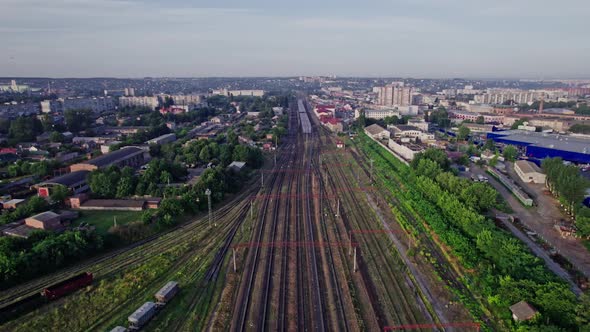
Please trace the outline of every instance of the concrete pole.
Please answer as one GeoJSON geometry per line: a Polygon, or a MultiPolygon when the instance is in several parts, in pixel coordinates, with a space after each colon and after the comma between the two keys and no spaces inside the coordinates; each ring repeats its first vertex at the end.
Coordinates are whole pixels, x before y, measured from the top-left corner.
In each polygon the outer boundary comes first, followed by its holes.
{"type": "Polygon", "coordinates": [[[252,220],[253,218],[253,200],[251,200],[250,205],[250,216],[252,220]]]}
{"type": "Polygon", "coordinates": [[[261,187],[265,186],[264,185],[264,172],[262,172],[261,175],[261,187]]]}
{"type": "Polygon", "coordinates": [[[358,271],[357,270],[356,251],[357,253],[356,246],[354,249],[353,267],[354,272],[358,271]]]}
{"type": "Polygon", "coordinates": [[[352,231],[349,231],[349,245],[350,243],[349,250],[349,257],[352,253],[352,231]]]}
{"type": "Polygon", "coordinates": [[[212,213],[211,196],[211,190],[208,188],[207,187],[205,194],[207,195],[208,201],[208,215],[209,227],[211,227],[212,219],[212,213]]]}
{"type": "Polygon", "coordinates": [[[336,217],[339,217],[340,203],[340,199],[337,199],[337,204],[336,213],[336,217]]]}
{"type": "Polygon", "coordinates": [[[374,160],[372,159],[370,159],[370,166],[371,180],[371,184],[374,180],[373,171],[373,164],[374,160]]]}
{"type": "Polygon", "coordinates": [[[235,248],[233,248],[233,262],[234,274],[237,270],[236,263],[236,255],[235,248]]]}

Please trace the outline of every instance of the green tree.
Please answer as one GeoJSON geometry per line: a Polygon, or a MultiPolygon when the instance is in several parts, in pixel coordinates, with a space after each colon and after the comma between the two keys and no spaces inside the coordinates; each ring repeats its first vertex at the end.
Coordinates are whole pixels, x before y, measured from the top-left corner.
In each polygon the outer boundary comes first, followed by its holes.
{"type": "Polygon", "coordinates": [[[483,116],[478,116],[476,120],[476,123],[479,124],[484,124],[485,122],[485,120],[483,116]]]}
{"type": "Polygon", "coordinates": [[[66,198],[67,198],[69,194],[69,190],[66,186],[59,185],[52,188],[50,198],[53,202],[56,202],[63,203],[66,198]]]}
{"type": "Polygon", "coordinates": [[[503,151],[503,156],[506,160],[514,162],[516,159],[518,155],[518,150],[515,146],[511,145],[509,145],[505,147],[503,151]]]}
{"type": "Polygon", "coordinates": [[[470,134],[470,130],[468,127],[461,125],[458,130],[457,135],[457,139],[460,140],[466,140],[470,134]]]}
{"type": "Polygon", "coordinates": [[[71,109],[64,112],[64,117],[66,124],[68,130],[74,132],[78,132],[89,128],[92,123],[92,115],[90,110],[78,109],[71,109]]]}
{"type": "Polygon", "coordinates": [[[211,154],[208,146],[206,146],[202,148],[199,154],[199,159],[200,161],[205,163],[210,161],[211,159],[211,154]]]}
{"type": "Polygon", "coordinates": [[[51,132],[50,141],[55,143],[56,142],[63,142],[64,140],[64,136],[60,133],[56,131],[51,132]]]}
{"type": "Polygon", "coordinates": [[[522,119],[517,120],[512,124],[511,128],[512,130],[519,129],[517,128],[521,125],[524,125],[524,123],[529,121],[530,120],[526,118],[522,118],[522,119]]]}
{"type": "Polygon", "coordinates": [[[17,142],[21,142],[34,141],[37,135],[41,133],[43,129],[40,120],[34,117],[26,117],[22,116],[18,117],[10,122],[9,135],[10,138],[17,142]]]}
{"type": "Polygon", "coordinates": [[[121,177],[117,185],[116,193],[116,197],[119,198],[125,198],[130,196],[134,193],[135,187],[134,189],[134,184],[133,177],[129,177],[125,176],[126,177],[121,177]]]}

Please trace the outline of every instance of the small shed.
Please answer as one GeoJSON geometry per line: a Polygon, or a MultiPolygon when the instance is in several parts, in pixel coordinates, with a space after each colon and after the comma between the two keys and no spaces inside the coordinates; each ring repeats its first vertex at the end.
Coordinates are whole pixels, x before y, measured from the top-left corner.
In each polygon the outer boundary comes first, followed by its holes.
{"type": "Polygon", "coordinates": [[[25,201],[25,199],[12,199],[2,203],[2,207],[5,209],[15,209],[19,206],[23,204],[25,201]]]}
{"type": "Polygon", "coordinates": [[[336,143],[336,147],[339,149],[341,149],[345,147],[345,145],[343,141],[339,140],[336,143]]]}
{"type": "Polygon", "coordinates": [[[246,162],[237,161],[233,161],[230,165],[228,165],[227,169],[230,171],[237,173],[241,172],[244,168],[246,164],[246,162]]]}
{"type": "Polygon", "coordinates": [[[48,211],[41,213],[25,219],[25,224],[30,227],[40,229],[49,230],[53,230],[61,228],[61,219],[60,215],[51,211],[48,211]]]}
{"type": "Polygon", "coordinates": [[[527,321],[532,319],[538,312],[538,311],[525,301],[521,301],[509,307],[512,313],[512,316],[515,321],[527,321]]]}
{"type": "Polygon", "coordinates": [[[531,183],[544,184],[546,179],[546,176],[537,165],[531,162],[524,160],[520,160],[515,162],[514,168],[516,172],[523,182],[527,183],[531,183]]]}

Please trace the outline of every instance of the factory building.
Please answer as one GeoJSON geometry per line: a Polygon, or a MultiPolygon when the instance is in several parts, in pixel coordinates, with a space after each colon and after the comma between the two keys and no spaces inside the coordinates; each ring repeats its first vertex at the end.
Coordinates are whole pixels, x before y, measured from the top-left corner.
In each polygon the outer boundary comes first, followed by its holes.
{"type": "Polygon", "coordinates": [[[492,139],[496,142],[518,146],[525,151],[525,155],[529,158],[540,160],[546,158],[559,157],[564,160],[576,163],[590,163],[590,139],[586,138],[555,134],[540,133],[517,130],[510,130],[508,131],[499,131],[486,134],[488,139],[492,139]]]}

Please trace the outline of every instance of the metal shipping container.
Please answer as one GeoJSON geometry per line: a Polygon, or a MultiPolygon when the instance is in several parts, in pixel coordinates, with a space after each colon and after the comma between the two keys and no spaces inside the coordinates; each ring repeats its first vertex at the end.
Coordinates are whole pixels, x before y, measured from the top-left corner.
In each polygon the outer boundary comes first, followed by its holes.
{"type": "Polygon", "coordinates": [[[178,284],[178,282],[172,281],[170,281],[158,291],[155,295],[155,297],[159,303],[165,303],[167,302],[175,296],[179,289],[178,284]]]}
{"type": "Polygon", "coordinates": [[[146,302],[132,314],[127,318],[132,327],[140,327],[144,325],[155,315],[156,311],[156,307],[155,303],[151,302],[146,302]]]}
{"type": "Polygon", "coordinates": [[[117,326],[110,331],[111,332],[126,332],[128,331],[127,328],[121,326],[117,326]]]}

